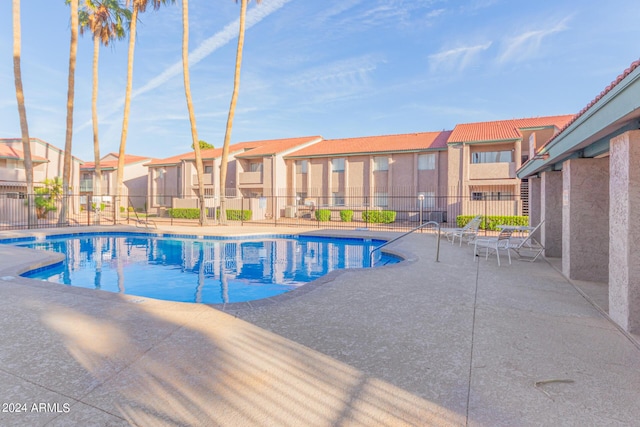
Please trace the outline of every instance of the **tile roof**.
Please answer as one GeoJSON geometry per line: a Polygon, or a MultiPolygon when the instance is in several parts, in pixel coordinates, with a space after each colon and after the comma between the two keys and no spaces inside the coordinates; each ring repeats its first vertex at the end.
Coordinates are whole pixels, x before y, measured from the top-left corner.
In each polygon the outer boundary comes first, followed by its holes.
{"type": "Polygon", "coordinates": [[[429,132],[405,134],[346,138],[342,139],[324,140],[318,143],[289,154],[285,157],[306,157],[329,156],[378,152],[411,151],[434,149],[446,149],[446,144],[451,131],[442,131],[440,132],[429,132]]]}
{"type": "Polygon", "coordinates": [[[554,116],[530,118],[515,119],[485,122],[459,124],[455,126],[448,143],[491,141],[513,140],[522,138],[521,129],[554,126],[560,129],[573,119],[574,115],[561,115],[559,116],[554,116]]]}
{"type": "MultiPolygon", "coordinates": [[[[7,159],[20,160],[24,160],[24,153],[22,149],[11,145],[0,144],[0,158],[7,159]]],[[[43,163],[48,162],[48,159],[36,155],[32,155],[32,162],[43,163]]]]}
{"type": "Polygon", "coordinates": [[[580,117],[583,115],[599,101],[619,84],[629,75],[639,67],[640,67],[640,59],[635,61],[604,89],[590,102],[579,112],[572,117],[572,120],[570,120],[563,125],[558,132],[540,147],[540,150],[549,144],[568,128],[573,123],[580,117]]]}
{"type": "MultiPolygon", "coordinates": [[[[177,164],[184,160],[195,160],[195,152],[193,150],[174,156],[162,159],[155,159],[145,165],[150,167],[172,165],[177,164]]],[[[258,146],[258,142],[246,142],[231,144],[229,148],[229,153],[235,153],[240,152],[254,148],[258,146]]],[[[222,156],[222,148],[216,148],[200,150],[203,160],[212,160],[222,156]]]]}
{"type": "MultiPolygon", "coordinates": [[[[140,162],[147,161],[152,158],[148,157],[125,154],[125,166],[131,164],[140,162]]],[[[101,169],[116,169],[118,164],[117,160],[102,161],[101,159],[100,166],[101,169]]],[[[88,162],[81,165],[80,170],[90,170],[95,169],[95,162],[88,162]]],[[[108,153],[112,156],[118,157],[118,153],[108,153]]]]}
{"type": "Polygon", "coordinates": [[[239,155],[236,155],[237,158],[246,158],[265,157],[281,153],[294,148],[300,145],[316,141],[318,143],[323,140],[321,136],[307,136],[303,137],[271,140],[257,141],[256,142],[257,147],[239,155]]]}

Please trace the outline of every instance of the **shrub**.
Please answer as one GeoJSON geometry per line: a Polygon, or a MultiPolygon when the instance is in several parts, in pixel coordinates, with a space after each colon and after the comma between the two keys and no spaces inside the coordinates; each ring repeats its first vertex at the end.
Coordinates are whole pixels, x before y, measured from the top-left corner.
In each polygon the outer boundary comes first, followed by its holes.
{"type": "Polygon", "coordinates": [[[351,210],[341,210],[340,213],[340,217],[343,222],[350,222],[352,219],[353,215],[353,211],[351,210]]]}
{"type": "Polygon", "coordinates": [[[395,222],[396,216],[396,212],[394,211],[390,211],[386,210],[388,211],[381,211],[380,214],[380,222],[383,223],[387,224],[395,222]]]}
{"type": "MultiPolygon", "coordinates": [[[[106,206],[105,203],[101,203],[100,206],[100,211],[104,211],[106,206]]],[[[96,210],[96,203],[92,203],[91,206],[94,211],[96,210]]],[[[122,206],[121,209],[123,209],[122,206]]]]}
{"type": "MultiPolygon", "coordinates": [[[[509,216],[491,215],[483,217],[480,225],[480,229],[493,231],[498,230],[498,225],[528,226],[529,220],[529,216],[509,216]]],[[[463,227],[475,216],[471,215],[459,215],[456,219],[457,227],[463,227]]]]}
{"type": "Polygon", "coordinates": [[[319,209],[315,211],[315,216],[316,220],[323,222],[325,222],[330,221],[331,215],[331,211],[327,209],[319,209]]]}
{"type": "Polygon", "coordinates": [[[365,222],[370,223],[383,223],[387,224],[395,222],[396,217],[396,211],[391,211],[385,210],[387,211],[366,211],[362,213],[362,217],[365,222]]]}
{"type": "MultiPolygon", "coordinates": [[[[252,219],[252,210],[226,209],[226,220],[248,221],[252,219]]],[[[216,218],[220,218],[220,209],[221,208],[217,207],[215,213],[216,218]]]]}
{"type": "Polygon", "coordinates": [[[179,219],[200,219],[200,210],[197,208],[168,208],[167,213],[169,217],[179,219]]]}
{"type": "Polygon", "coordinates": [[[226,209],[226,216],[227,220],[247,221],[251,220],[252,216],[252,212],[253,211],[249,210],[248,210],[226,209]]]}

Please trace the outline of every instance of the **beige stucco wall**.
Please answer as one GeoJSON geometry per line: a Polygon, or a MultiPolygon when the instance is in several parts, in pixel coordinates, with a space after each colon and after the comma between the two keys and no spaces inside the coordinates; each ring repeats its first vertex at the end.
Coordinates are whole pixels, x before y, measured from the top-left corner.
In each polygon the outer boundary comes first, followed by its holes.
{"type": "Polygon", "coordinates": [[[613,320],[626,330],[633,333],[640,333],[640,228],[636,227],[640,213],[640,131],[635,130],[613,138],[610,143],[610,164],[609,253],[609,314],[613,320]]]}
{"type": "Polygon", "coordinates": [[[609,158],[593,159],[585,159],[579,158],[563,162],[563,205],[562,262],[563,274],[572,279],[607,282],[609,276],[608,267],[609,261],[609,158]]]}

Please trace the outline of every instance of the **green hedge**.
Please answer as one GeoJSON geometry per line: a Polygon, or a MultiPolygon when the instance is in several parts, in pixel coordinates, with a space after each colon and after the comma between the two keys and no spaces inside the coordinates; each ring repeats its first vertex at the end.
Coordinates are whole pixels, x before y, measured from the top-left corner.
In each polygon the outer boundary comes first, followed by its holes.
{"type": "Polygon", "coordinates": [[[247,221],[251,220],[252,216],[252,211],[250,210],[226,209],[226,216],[227,220],[246,221],[247,221]]]}
{"type": "MultiPolygon", "coordinates": [[[[494,231],[498,230],[497,226],[500,225],[527,226],[529,223],[529,216],[504,216],[495,215],[483,217],[480,225],[480,229],[494,231]]],[[[471,219],[475,217],[474,215],[459,215],[456,219],[457,227],[464,227],[471,219]]]]}
{"type": "Polygon", "coordinates": [[[200,219],[200,210],[197,208],[168,208],[167,213],[169,217],[179,219],[200,219]]]}
{"type": "Polygon", "coordinates": [[[395,222],[396,217],[396,211],[391,211],[386,210],[384,211],[366,211],[362,213],[362,217],[364,222],[371,223],[383,223],[387,224],[395,222]]]}
{"type": "MultiPolygon", "coordinates": [[[[172,218],[179,219],[200,219],[200,210],[197,208],[168,208],[167,211],[168,216],[172,218]]],[[[226,209],[226,216],[227,220],[247,221],[251,220],[252,216],[252,210],[248,210],[226,209]]],[[[219,217],[220,212],[218,208],[215,216],[219,217]]]]}
{"type": "Polygon", "coordinates": [[[315,216],[316,220],[323,222],[325,222],[330,221],[331,215],[331,211],[327,209],[319,209],[315,211],[315,216]]]}
{"type": "Polygon", "coordinates": [[[351,222],[353,217],[353,210],[341,210],[340,213],[340,217],[343,222],[351,222]]]}

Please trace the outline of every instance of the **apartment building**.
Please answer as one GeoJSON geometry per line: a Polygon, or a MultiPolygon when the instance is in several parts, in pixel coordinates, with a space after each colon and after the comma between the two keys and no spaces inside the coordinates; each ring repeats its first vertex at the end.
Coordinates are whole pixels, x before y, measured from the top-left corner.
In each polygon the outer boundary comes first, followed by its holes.
{"type": "Polygon", "coordinates": [[[573,115],[554,116],[459,124],[455,126],[448,140],[448,175],[449,195],[460,199],[461,206],[456,210],[470,214],[479,213],[517,215],[528,215],[528,184],[517,177],[516,172],[538,147],[549,139],[572,119],[573,115]],[[485,212],[488,205],[493,212],[485,212]],[[491,201],[490,207],[485,201],[491,201]]]}
{"type": "MultiPolygon", "coordinates": [[[[23,146],[21,138],[2,138],[0,142],[0,194],[11,193],[24,193],[26,189],[26,178],[24,166],[24,157],[23,146]]],[[[45,179],[62,178],[64,161],[64,151],[47,142],[37,138],[30,138],[30,145],[32,157],[34,185],[41,184],[45,179]]],[[[72,156],[72,161],[70,185],[73,189],[77,189],[79,184],[79,170],[82,160],[72,156]]]]}
{"type": "Polygon", "coordinates": [[[415,215],[421,204],[429,211],[446,211],[446,206],[439,202],[441,196],[447,195],[447,140],[452,132],[444,131],[325,140],[283,156],[288,165],[286,186],[290,205],[313,205],[317,207],[344,207],[355,211],[372,208],[397,210],[401,220],[404,216],[415,215]]]}
{"type": "MultiPolygon", "coordinates": [[[[136,209],[143,209],[146,201],[148,172],[144,165],[153,159],[149,157],[126,154],[124,162],[123,181],[124,188],[123,195],[122,206],[132,206],[136,209]]],[[[102,181],[99,192],[102,196],[102,202],[111,203],[111,197],[117,193],[117,174],[119,153],[109,153],[100,159],[100,167],[102,175],[102,181]]],[[[81,173],[80,186],[80,194],[84,197],[97,191],[97,183],[95,178],[96,168],[95,162],[89,162],[82,165],[80,169],[81,173]]],[[[80,202],[86,202],[86,199],[80,202]]]]}
{"type": "MultiPolygon", "coordinates": [[[[242,208],[234,204],[233,200],[247,199],[248,206],[243,207],[255,211],[254,218],[277,215],[271,201],[259,201],[262,196],[275,194],[277,188],[284,188],[286,172],[283,156],[294,150],[323,140],[320,136],[303,137],[245,142],[230,145],[228,161],[227,178],[224,188],[226,197],[231,199],[230,208],[242,208]]],[[[202,185],[198,182],[195,161],[195,155],[193,150],[179,155],[164,159],[156,159],[146,164],[149,176],[148,187],[148,207],[153,212],[158,212],[170,207],[197,207],[197,199],[202,185]]],[[[213,207],[219,205],[220,181],[220,166],[222,154],[222,148],[202,150],[204,173],[202,188],[209,204],[213,207]]]]}

